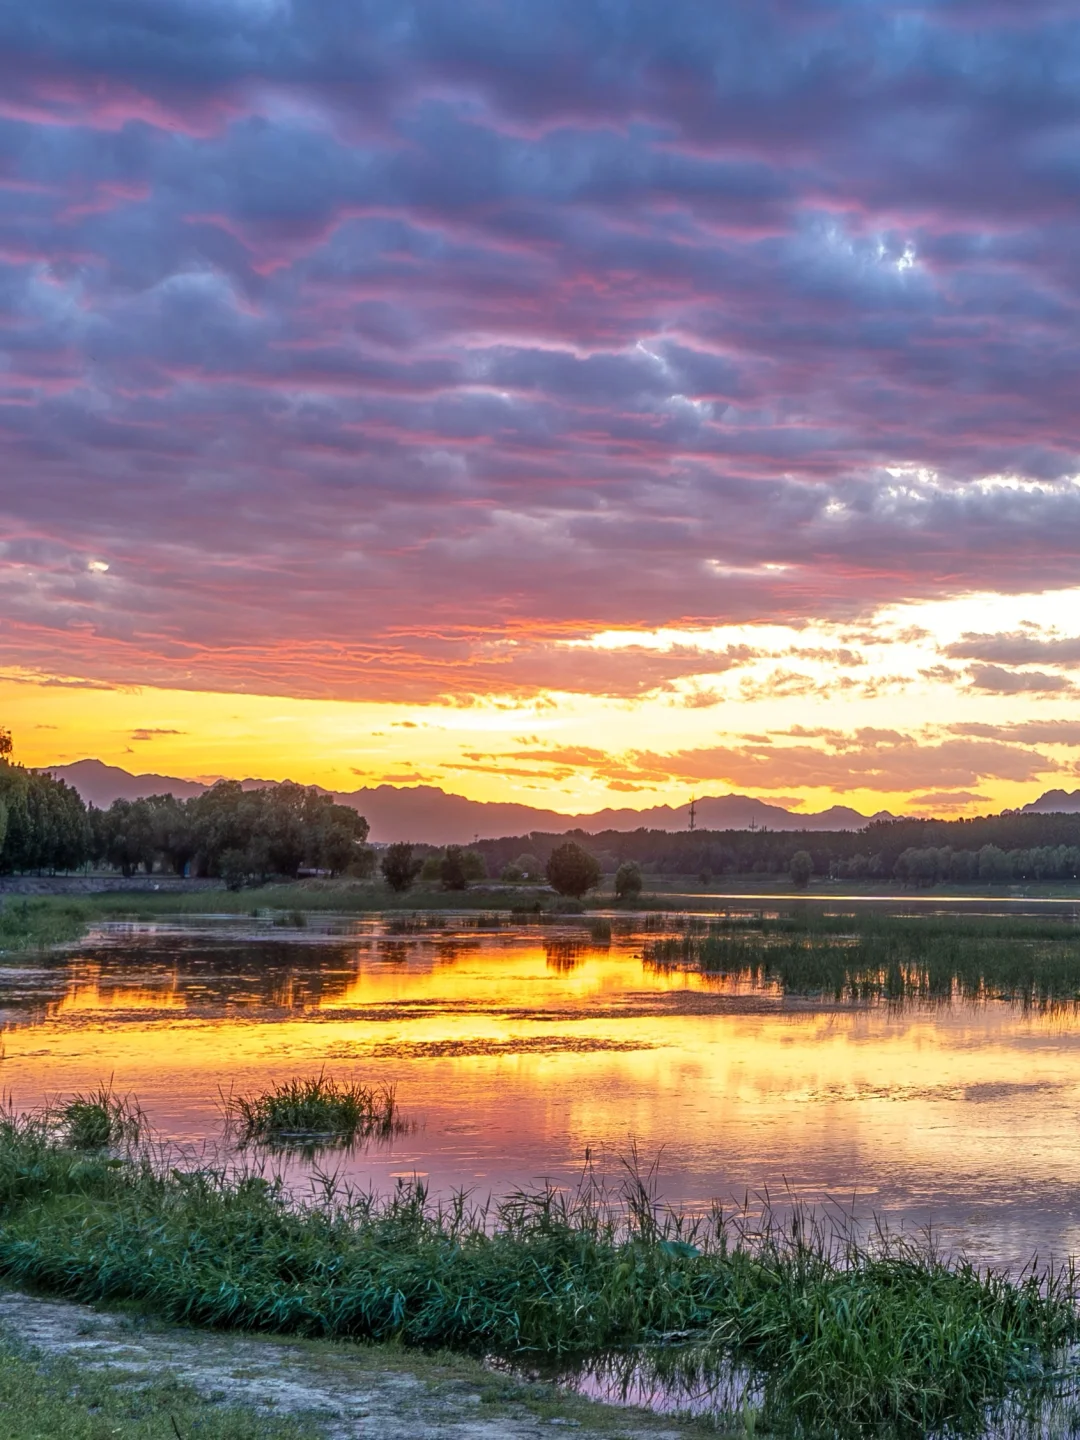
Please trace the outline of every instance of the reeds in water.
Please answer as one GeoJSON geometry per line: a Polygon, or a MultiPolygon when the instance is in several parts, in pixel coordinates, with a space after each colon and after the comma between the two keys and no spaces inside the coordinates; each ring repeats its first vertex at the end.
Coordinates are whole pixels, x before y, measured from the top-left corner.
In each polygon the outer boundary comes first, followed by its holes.
{"type": "Polygon", "coordinates": [[[717,976],[744,977],[755,984],[776,986],[782,993],[830,995],[838,999],[866,999],[943,1001],[958,997],[970,1000],[1003,999],[1038,1008],[1080,1004],[1080,930],[1072,921],[1026,917],[845,915],[806,913],[768,916],[733,916],[704,925],[686,925],[675,933],[644,942],[644,962],[657,968],[689,968],[717,976]]]}
{"type": "Polygon", "coordinates": [[[393,1087],[338,1081],[321,1073],[313,1077],[286,1080],[257,1095],[230,1095],[225,1102],[226,1116],[237,1128],[241,1145],[256,1142],[278,1145],[324,1143],[349,1144],[361,1139],[390,1137],[405,1127],[399,1114],[393,1087]]]}

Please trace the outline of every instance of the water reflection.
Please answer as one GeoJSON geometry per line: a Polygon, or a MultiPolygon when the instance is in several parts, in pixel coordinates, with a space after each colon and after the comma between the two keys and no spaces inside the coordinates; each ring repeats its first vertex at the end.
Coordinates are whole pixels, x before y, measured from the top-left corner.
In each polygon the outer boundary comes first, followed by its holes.
{"type": "Polygon", "coordinates": [[[65,960],[0,970],[0,1000],[5,1022],[4,1087],[21,1107],[113,1077],[118,1091],[134,1093],[163,1137],[197,1145],[221,1137],[221,1091],[253,1089],[320,1070],[395,1085],[403,1114],[421,1125],[387,1144],[340,1157],[348,1181],[390,1190],[395,1175],[426,1173],[435,1194],[457,1188],[498,1193],[544,1180],[572,1185],[586,1151],[613,1170],[633,1138],[647,1156],[660,1152],[664,1198],[692,1209],[768,1185],[813,1201],[837,1195],[907,1226],[934,1225],[942,1242],[1011,1264],[1080,1248],[1080,1020],[1073,1005],[1039,1010],[982,993],[973,1000],[956,990],[889,1003],[844,992],[786,994],[782,976],[749,966],[714,974],[683,964],[642,964],[646,944],[680,932],[680,917],[651,916],[648,930],[612,916],[611,935],[592,939],[586,925],[476,924],[476,917],[397,917],[390,922],[334,919],[293,930],[253,921],[181,926],[105,927],[65,960]]]}

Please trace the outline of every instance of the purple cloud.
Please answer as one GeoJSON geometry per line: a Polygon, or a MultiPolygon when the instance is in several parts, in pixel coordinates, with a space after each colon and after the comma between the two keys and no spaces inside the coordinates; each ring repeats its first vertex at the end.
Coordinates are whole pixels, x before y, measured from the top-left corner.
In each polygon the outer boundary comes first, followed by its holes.
{"type": "MultiPolygon", "coordinates": [[[[489,683],[493,644],[573,636],[593,626],[853,616],[878,603],[984,588],[1019,591],[1078,582],[1080,427],[1072,385],[1080,357],[1080,256],[1073,147],[1080,22],[1063,4],[880,7],[578,0],[547,5],[230,0],[222,4],[44,1],[0,13],[0,513],[0,658],[114,680],[414,699],[489,683]]],[[[983,660],[978,685],[1033,644],[969,636],[955,658],[983,660]]],[[[511,689],[573,667],[531,651],[511,689]]],[[[634,693],[626,662],[606,661],[601,691],[634,693]]]]}

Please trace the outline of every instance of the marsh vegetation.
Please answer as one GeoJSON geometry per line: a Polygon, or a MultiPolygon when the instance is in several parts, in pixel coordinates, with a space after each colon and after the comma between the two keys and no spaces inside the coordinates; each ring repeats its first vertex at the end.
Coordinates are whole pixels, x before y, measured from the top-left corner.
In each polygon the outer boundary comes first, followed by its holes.
{"type": "Polygon", "coordinates": [[[0,1272],[10,1281],[93,1302],[139,1302],[162,1318],[192,1324],[311,1336],[384,1340],[514,1358],[587,1358],[640,1346],[673,1350],[684,1364],[745,1373],[745,1404],[774,1433],[813,1435],[919,1434],[976,1428],[1021,1386],[1034,1404],[1055,1383],[1066,1348],[1079,1332],[1072,1271],[1030,1270],[1016,1278],[939,1255],[931,1245],[879,1231],[864,1240],[843,1224],[826,1225],[806,1211],[688,1218],[660,1206],[650,1181],[630,1162],[620,1193],[608,1193],[589,1172],[574,1194],[547,1189],[513,1194],[496,1207],[471,1207],[464,1196],[435,1203],[420,1183],[404,1183],[386,1199],[326,1186],[318,1200],[299,1204],[281,1183],[262,1174],[179,1167],[147,1149],[121,1161],[76,1150],[40,1117],[8,1114],[0,1125],[0,1272]]]}
{"type": "MultiPolygon", "coordinates": [[[[0,1271],[13,1281],[93,1302],[133,1303],[168,1321],[451,1349],[566,1378],[607,1376],[605,1394],[657,1392],[659,1407],[688,1398],[734,1431],[785,1436],[1047,1435],[1044,1406],[1076,1391],[1077,1289],[1070,1268],[1021,1268],[1029,1253],[1066,1254],[1068,1233],[1046,1220],[1075,1174],[1063,1158],[1074,1129],[1077,1062],[1069,1048],[1080,991],[1080,934],[1072,914],[849,913],[803,900],[711,914],[514,915],[492,907],[335,914],[340,888],[319,884],[276,891],[273,911],[219,891],[238,919],[105,930],[68,960],[10,973],[29,1005],[38,982],[54,998],[8,1034],[4,1076],[26,1086],[88,1058],[136,1088],[182,1143],[205,1143],[211,1164],[149,1137],[136,1104],[85,1084],[66,1103],[0,1125],[0,1271]],[[667,1210],[633,1164],[622,1188],[605,1190],[590,1165],[576,1191],[573,1168],[588,1144],[609,1172],[629,1142],[627,1114],[650,1155],[665,1144],[665,1183],[690,1210],[667,1210]],[[708,1208],[708,1194],[740,1195],[764,1178],[763,1135],[775,1175],[794,1175],[794,1190],[735,1209],[708,1208]],[[829,1223],[798,1200],[857,1184],[875,1198],[829,1223]],[[162,1029],[183,1009],[188,1040],[162,1076],[162,1029]],[[929,1193],[915,1223],[945,1218],[942,1248],[903,1225],[929,1193]],[[391,1142],[402,1122],[394,1080],[421,1128],[398,1150],[391,1142]],[[233,1083],[226,1133],[212,1096],[233,1083]],[[1012,1137],[1020,1124],[1031,1142],[1020,1174],[1012,1137]],[[882,1203],[891,1220],[874,1229],[868,1211],[882,1203]],[[666,1086],[667,1076],[693,1073],[695,1086],[666,1086]],[[964,1228],[981,1204],[982,1232],[964,1228]],[[528,1174],[558,1179],[520,1189],[528,1174]]],[[[90,913],[131,899],[102,896],[90,913]]],[[[172,897],[147,897],[158,915],[172,897]]]]}
{"type": "Polygon", "coordinates": [[[144,1119],[136,1103],[129,1098],[117,1095],[110,1084],[103,1084],[88,1092],[75,1094],[60,1107],[56,1122],[66,1144],[77,1150],[90,1151],[137,1142],[144,1129],[144,1119]]]}
{"type": "Polygon", "coordinates": [[[273,1145],[351,1144],[363,1139],[384,1138],[404,1132],[406,1124],[399,1112],[392,1086],[369,1086],[357,1081],[340,1081],[322,1072],[315,1076],[285,1080],[257,1095],[229,1095],[225,1101],[226,1118],[235,1126],[241,1145],[256,1142],[273,1145]]]}
{"type": "Polygon", "coordinates": [[[775,913],[739,914],[718,918],[684,920],[675,931],[644,942],[644,963],[660,969],[685,967],[716,977],[741,977],[758,986],[773,986],[786,995],[825,995],[848,1000],[1004,1000],[1024,1005],[1043,1006],[1080,1003],[1080,928],[1071,918],[950,914],[903,916],[870,911],[837,915],[814,907],[775,913]]]}

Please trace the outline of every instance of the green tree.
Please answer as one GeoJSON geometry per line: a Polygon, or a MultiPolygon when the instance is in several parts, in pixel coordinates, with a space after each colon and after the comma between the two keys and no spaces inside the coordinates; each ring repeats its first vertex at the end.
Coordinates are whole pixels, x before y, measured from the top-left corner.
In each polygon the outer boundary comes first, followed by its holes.
{"type": "Polygon", "coordinates": [[[620,901],[635,900],[640,896],[643,885],[643,879],[641,869],[635,861],[626,861],[621,864],[616,872],[614,884],[615,894],[620,901]]]}
{"type": "Polygon", "coordinates": [[[465,861],[465,852],[462,846],[452,845],[446,847],[439,865],[439,877],[445,891],[463,891],[468,888],[469,878],[465,861]]]}
{"type": "Polygon", "coordinates": [[[13,743],[10,731],[0,726],[0,760],[5,760],[11,755],[13,748],[13,743]]]}
{"type": "Polygon", "coordinates": [[[792,882],[797,889],[806,889],[814,870],[813,859],[807,850],[798,850],[791,856],[789,871],[792,882]]]}
{"type": "Polygon", "coordinates": [[[251,872],[249,866],[249,858],[243,851],[229,848],[222,853],[219,860],[220,875],[229,891],[238,891],[242,889],[251,872]]]}
{"type": "Polygon", "coordinates": [[[86,808],[81,798],[73,788],[47,774],[33,771],[0,759],[0,802],[6,811],[7,823],[0,855],[0,870],[7,872],[17,871],[72,870],[84,864],[90,853],[90,836],[86,808]]]}
{"type": "Polygon", "coordinates": [[[599,863],[595,857],[575,842],[571,841],[558,846],[552,853],[547,863],[546,874],[549,883],[556,892],[567,897],[579,898],[600,883],[602,873],[599,863]]]}
{"type": "Polygon", "coordinates": [[[412,887],[423,868],[424,860],[414,855],[414,846],[407,842],[397,842],[390,845],[384,853],[380,862],[380,871],[387,885],[396,893],[404,893],[412,887]]]}

